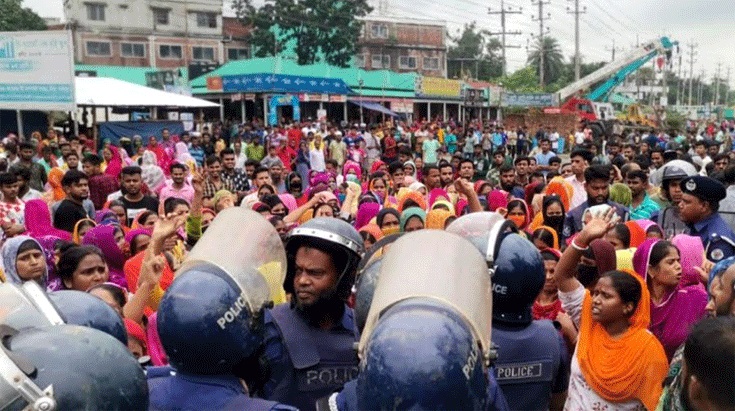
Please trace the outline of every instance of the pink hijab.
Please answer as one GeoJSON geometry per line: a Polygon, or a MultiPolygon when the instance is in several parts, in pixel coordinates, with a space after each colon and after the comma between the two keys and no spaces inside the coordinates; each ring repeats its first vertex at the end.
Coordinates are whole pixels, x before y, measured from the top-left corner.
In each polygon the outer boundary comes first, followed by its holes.
{"type": "MultiPolygon", "coordinates": [[[[701,286],[682,286],[681,280],[678,286],[670,293],[663,298],[661,304],[656,304],[651,299],[651,321],[648,328],[656,336],[663,346],[670,362],[676,350],[683,344],[687,337],[691,327],[705,315],[705,307],[707,303],[707,294],[701,286]]],[[[647,281],[647,271],[650,264],[651,253],[655,244],[663,240],[651,238],[643,242],[637,249],[633,258],[633,264],[636,272],[647,281]]]]}
{"type": "Polygon", "coordinates": [[[54,228],[51,221],[50,211],[47,204],[43,200],[37,199],[26,201],[24,213],[25,219],[26,235],[38,239],[47,236],[52,236],[57,237],[65,241],[72,241],[71,234],[68,232],[54,228]]]}
{"type": "Polygon", "coordinates": [[[120,156],[120,153],[118,148],[112,145],[107,148],[112,152],[112,157],[108,163],[106,168],[104,174],[111,176],[117,179],[122,170],[123,166],[122,160],[120,156]]]}
{"type": "Polygon", "coordinates": [[[443,197],[446,201],[451,201],[449,196],[446,190],[439,188],[434,188],[429,192],[428,199],[428,204],[430,210],[433,205],[433,204],[441,198],[443,197]]]}
{"type": "Polygon", "coordinates": [[[278,196],[281,201],[286,207],[289,212],[292,212],[298,208],[297,202],[294,196],[290,194],[286,193],[281,193],[283,194],[278,194],[278,196]]]}
{"type": "Polygon", "coordinates": [[[679,234],[672,239],[672,243],[680,250],[680,257],[682,269],[682,276],[680,282],[681,287],[694,286],[698,286],[705,290],[701,282],[699,273],[693,268],[702,266],[704,255],[704,247],[701,238],[697,236],[692,236],[683,234],[679,234]]]}
{"type": "Polygon", "coordinates": [[[146,330],[148,345],[148,353],[151,358],[151,362],[156,366],[163,366],[168,365],[167,356],[160,340],[157,330],[157,313],[154,313],[148,317],[148,326],[146,330]]]}
{"type": "Polygon", "coordinates": [[[380,205],[376,203],[364,203],[359,206],[356,217],[355,226],[356,229],[359,230],[370,222],[371,219],[377,216],[377,215],[380,210],[380,205]]]}

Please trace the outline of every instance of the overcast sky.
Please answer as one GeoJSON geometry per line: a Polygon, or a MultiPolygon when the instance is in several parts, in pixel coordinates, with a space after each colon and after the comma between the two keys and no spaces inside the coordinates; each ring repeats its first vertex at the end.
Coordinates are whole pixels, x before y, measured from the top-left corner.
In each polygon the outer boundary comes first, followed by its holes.
{"type": "MultiPolygon", "coordinates": [[[[732,65],[731,84],[735,82],[735,61],[730,61],[735,54],[735,42],[731,41],[733,25],[729,14],[723,11],[732,8],[732,0],[580,0],[580,8],[586,7],[586,13],[580,17],[581,54],[584,61],[610,61],[614,40],[619,57],[636,45],[636,36],[642,41],[653,39],[665,34],[681,43],[680,50],[684,55],[682,68],[688,70],[688,49],[685,45],[691,42],[698,43],[694,72],[697,76],[704,69],[708,79],[712,79],[719,63],[723,63],[721,76],[724,80],[727,65],[732,65]]],[[[500,20],[499,15],[487,15],[488,7],[499,10],[501,0],[388,0],[389,14],[400,16],[446,21],[450,33],[454,33],[466,23],[475,20],[480,28],[499,32],[500,20]]],[[[538,7],[533,5],[530,0],[505,0],[505,6],[517,10],[522,6],[522,15],[507,15],[507,30],[521,30],[521,36],[507,36],[508,45],[521,45],[521,49],[508,49],[509,70],[521,67],[526,61],[526,45],[531,33],[539,34],[539,23],[531,19],[538,16],[538,7]]],[[[574,0],[550,0],[550,4],[544,5],[544,15],[552,13],[546,23],[550,29],[549,35],[557,38],[561,43],[565,56],[572,56],[574,51],[574,16],[567,13],[567,7],[574,7],[574,0]]],[[[45,17],[63,17],[62,0],[24,0],[24,4],[45,17]]],[[[675,69],[678,69],[678,57],[674,57],[675,69]]],[[[376,8],[379,0],[370,0],[376,8]]],[[[225,0],[229,7],[230,0],[225,0]]]]}

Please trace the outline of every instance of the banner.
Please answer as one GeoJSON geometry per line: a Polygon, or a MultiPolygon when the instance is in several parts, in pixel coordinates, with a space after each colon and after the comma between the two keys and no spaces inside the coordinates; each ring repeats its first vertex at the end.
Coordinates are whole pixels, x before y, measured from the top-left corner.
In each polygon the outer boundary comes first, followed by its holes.
{"type": "Polygon", "coordinates": [[[67,111],[75,111],[73,45],[70,31],[35,31],[31,32],[0,32],[0,109],[18,110],[67,111]]]}
{"type": "Polygon", "coordinates": [[[534,94],[526,93],[528,94],[514,93],[504,93],[502,97],[503,102],[503,106],[510,107],[545,107],[554,106],[553,94],[534,94]]]}
{"type": "Polygon", "coordinates": [[[231,75],[222,76],[222,90],[225,92],[278,92],[299,94],[300,93],[339,94],[344,95],[353,92],[342,79],[334,78],[313,77],[275,74],[261,73],[259,74],[231,75]]]}
{"type": "Polygon", "coordinates": [[[425,76],[421,78],[417,94],[424,96],[433,96],[444,97],[459,98],[461,97],[462,83],[460,80],[456,80],[433,77],[427,77],[425,76]]]}

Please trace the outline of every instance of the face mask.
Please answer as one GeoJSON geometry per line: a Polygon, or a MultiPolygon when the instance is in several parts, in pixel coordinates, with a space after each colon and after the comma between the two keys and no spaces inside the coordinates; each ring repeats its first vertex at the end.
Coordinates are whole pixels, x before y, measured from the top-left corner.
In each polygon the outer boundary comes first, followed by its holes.
{"type": "Polygon", "coordinates": [[[558,227],[562,225],[564,221],[564,217],[563,215],[561,216],[547,216],[545,220],[546,224],[552,227],[558,227]]]}
{"type": "Polygon", "coordinates": [[[302,188],[302,182],[300,181],[296,181],[298,182],[292,182],[290,185],[291,189],[294,190],[301,190],[302,188]]]}
{"type": "Polygon", "coordinates": [[[386,236],[398,233],[400,232],[400,227],[398,226],[389,226],[391,227],[386,227],[381,229],[381,230],[385,236],[386,236]]]}
{"type": "Polygon", "coordinates": [[[597,279],[598,275],[597,267],[593,266],[590,266],[582,264],[578,264],[577,269],[577,278],[585,287],[587,286],[597,279]]]}
{"type": "Polygon", "coordinates": [[[512,215],[507,217],[508,219],[509,220],[513,222],[519,229],[523,228],[523,227],[525,223],[525,216],[520,216],[512,215]]]}

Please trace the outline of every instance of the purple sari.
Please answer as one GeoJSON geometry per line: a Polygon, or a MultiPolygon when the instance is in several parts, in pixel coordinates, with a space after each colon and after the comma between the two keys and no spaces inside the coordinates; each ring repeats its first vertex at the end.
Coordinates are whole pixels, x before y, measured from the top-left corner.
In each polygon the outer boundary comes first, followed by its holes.
{"type": "Polygon", "coordinates": [[[102,251],[109,270],[109,281],[122,287],[128,289],[127,281],[123,269],[124,264],[126,259],[122,251],[115,241],[114,234],[118,227],[107,225],[100,225],[89,230],[85,235],[82,242],[85,245],[92,245],[97,247],[102,251]]]}

